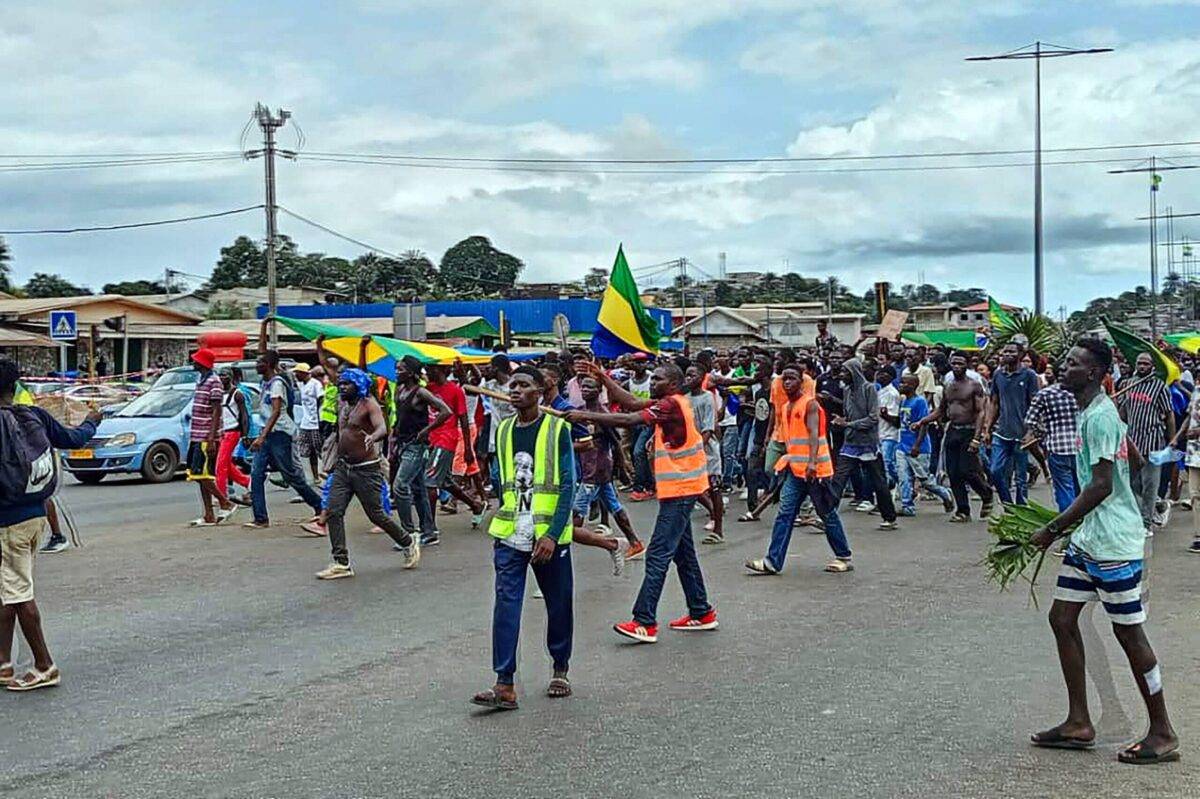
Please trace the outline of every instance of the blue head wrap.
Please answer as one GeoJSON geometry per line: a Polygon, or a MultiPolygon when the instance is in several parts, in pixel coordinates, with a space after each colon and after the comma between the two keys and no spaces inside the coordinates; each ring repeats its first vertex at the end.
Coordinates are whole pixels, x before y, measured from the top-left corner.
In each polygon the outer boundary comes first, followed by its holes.
{"type": "Polygon", "coordinates": [[[354,385],[357,389],[359,397],[366,397],[370,395],[371,385],[371,379],[364,371],[355,368],[341,370],[338,380],[339,383],[348,383],[354,385]]]}

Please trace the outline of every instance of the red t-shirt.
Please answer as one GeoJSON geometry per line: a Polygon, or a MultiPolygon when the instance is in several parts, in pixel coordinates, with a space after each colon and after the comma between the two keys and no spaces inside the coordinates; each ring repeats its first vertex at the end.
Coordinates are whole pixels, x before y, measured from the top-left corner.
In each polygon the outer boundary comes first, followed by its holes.
{"type": "Polygon", "coordinates": [[[440,385],[430,382],[426,387],[431,393],[441,399],[451,410],[451,416],[441,425],[431,431],[429,437],[430,445],[452,451],[456,449],[461,437],[460,423],[459,419],[467,414],[466,398],[465,393],[457,384],[450,382],[440,385]]]}
{"type": "Polygon", "coordinates": [[[657,426],[661,429],[664,440],[668,447],[675,449],[683,446],[686,441],[686,425],[682,409],[675,396],[667,396],[660,399],[652,405],[641,412],[642,419],[649,425],[657,426]]]}

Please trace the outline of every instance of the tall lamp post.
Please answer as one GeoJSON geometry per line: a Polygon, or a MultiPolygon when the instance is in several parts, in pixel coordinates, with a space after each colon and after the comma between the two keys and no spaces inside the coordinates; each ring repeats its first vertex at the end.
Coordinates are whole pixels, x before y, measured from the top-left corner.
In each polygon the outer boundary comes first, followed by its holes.
{"type": "Polygon", "coordinates": [[[1044,310],[1043,241],[1042,224],[1042,164],[1041,119],[1040,64],[1041,59],[1110,52],[1113,48],[1093,48],[1081,49],[1067,48],[1038,41],[1033,44],[1019,49],[996,55],[970,57],[964,60],[971,61],[1012,60],[1031,59],[1035,61],[1035,134],[1034,151],[1035,155],[1034,174],[1034,280],[1035,312],[1040,315],[1044,310]]]}

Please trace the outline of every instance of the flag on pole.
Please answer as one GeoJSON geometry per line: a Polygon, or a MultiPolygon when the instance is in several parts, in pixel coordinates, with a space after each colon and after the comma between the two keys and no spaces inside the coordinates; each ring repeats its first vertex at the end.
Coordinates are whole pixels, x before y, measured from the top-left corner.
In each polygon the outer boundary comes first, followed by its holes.
{"type": "Polygon", "coordinates": [[[1151,180],[1151,190],[1156,192],[1159,191],[1159,187],[1162,182],[1162,176],[1156,173],[1152,173],[1151,180]]]}
{"type": "Polygon", "coordinates": [[[642,305],[636,284],[623,252],[623,247],[619,246],[606,290],[603,295],[592,340],[592,350],[599,357],[612,358],[632,352],[658,353],[660,336],[659,326],[642,305]]]}
{"type": "Polygon", "coordinates": [[[1150,342],[1142,338],[1123,325],[1112,322],[1105,317],[1103,322],[1110,337],[1129,363],[1134,364],[1139,354],[1147,353],[1151,356],[1157,376],[1170,386],[1181,378],[1181,369],[1175,361],[1161,351],[1150,342]]]}
{"type": "Polygon", "coordinates": [[[988,301],[989,324],[994,328],[1016,328],[1017,324],[1010,314],[993,298],[989,294],[988,301]]]}

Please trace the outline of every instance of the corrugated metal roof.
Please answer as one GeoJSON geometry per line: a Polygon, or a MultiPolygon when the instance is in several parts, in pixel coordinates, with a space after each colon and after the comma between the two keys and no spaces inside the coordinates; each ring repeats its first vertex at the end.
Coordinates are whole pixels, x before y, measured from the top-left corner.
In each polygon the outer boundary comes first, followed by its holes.
{"type": "Polygon", "coordinates": [[[37,333],[16,329],[0,327],[0,347],[41,347],[58,348],[59,344],[48,337],[37,333]]]}
{"type": "Polygon", "coordinates": [[[43,313],[47,314],[53,310],[68,310],[104,302],[116,303],[144,309],[157,313],[173,315],[181,321],[199,321],[199,317],[175,309],[143,302],[123,295],[109,294],[74,297],[8,299],[0,299],[0,316],[7,316],[17,318],[25,318],[43,313]]]}

